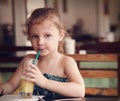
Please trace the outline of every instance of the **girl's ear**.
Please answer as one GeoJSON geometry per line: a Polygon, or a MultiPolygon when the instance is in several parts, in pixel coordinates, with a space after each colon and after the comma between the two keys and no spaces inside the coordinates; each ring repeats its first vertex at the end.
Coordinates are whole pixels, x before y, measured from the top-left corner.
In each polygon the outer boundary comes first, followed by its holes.
{"type": "Polygon", "coordinates": [[[63,39],[65,35],[65,31],[63,30],[62,30],[59,35],[59,41],[63,41],[61,40],[63,39]]]}

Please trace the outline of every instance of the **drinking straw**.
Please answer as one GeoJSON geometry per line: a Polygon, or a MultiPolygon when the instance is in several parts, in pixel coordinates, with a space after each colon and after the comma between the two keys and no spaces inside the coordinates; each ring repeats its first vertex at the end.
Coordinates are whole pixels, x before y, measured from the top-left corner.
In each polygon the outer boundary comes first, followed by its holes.
{"type": "Polygon", "coordinates": [[[37,64],[36,63],[41,52],[40,49],[37,53],[37,54],[33,62],[33,64],[37,64]]]}

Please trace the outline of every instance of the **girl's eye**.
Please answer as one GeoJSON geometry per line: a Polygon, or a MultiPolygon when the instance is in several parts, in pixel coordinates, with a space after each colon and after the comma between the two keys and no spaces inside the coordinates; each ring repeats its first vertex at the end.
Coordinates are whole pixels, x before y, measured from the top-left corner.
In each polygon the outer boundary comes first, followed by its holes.
{"type": "Polygon", "coordinates": [[[33,39],[37,39],[39,37],[36,35],[32,35],[31,38],[33,39]]]}
{"type": "Polygon", "coordinates": [[[51,34],[46,34],[45,37],[48,38],[52,36],[51,34]]]}

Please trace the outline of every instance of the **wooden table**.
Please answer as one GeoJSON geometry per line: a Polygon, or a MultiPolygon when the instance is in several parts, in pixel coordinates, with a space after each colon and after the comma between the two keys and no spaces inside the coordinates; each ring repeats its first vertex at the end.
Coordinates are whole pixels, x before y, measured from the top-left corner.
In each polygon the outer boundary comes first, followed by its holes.
{"type": "Polygon", "coordinates": [[[49,99],[49,98],[45,100],[46,99],[41,99],[45,96],[34,96],[31,98],[27,98],[25,99],[21,98],[17,95],[5,95],[1,97],[0,96],[0,101],[120,101],[120,98],[113,97],[105,98],[93,98],[95,97],[91,98],[73,98],[59,99],[49,99]]]}
{"type": "Polygon", "coordinates": [[[120,98],[85,98],[85,101],[120,101],[120,98]]]}

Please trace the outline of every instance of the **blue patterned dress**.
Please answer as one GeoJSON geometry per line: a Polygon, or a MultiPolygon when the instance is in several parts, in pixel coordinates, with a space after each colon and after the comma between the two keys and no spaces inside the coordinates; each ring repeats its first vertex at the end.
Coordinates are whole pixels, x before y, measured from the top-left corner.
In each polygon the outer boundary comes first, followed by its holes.
{"type": "MultiPolygon", "coordinates": [[[[54,92],[52,92],[46,89],[40,87],[36,85],[34,85],[34,88],[33,95],[44,95],[45,97],[56,98],[60,98],[65,97],[61,95],[54,92]]],[[[48,79],[57,81],[62,82],[67,82],[68,80],[69,79],[60,77],[52,75],[51,75],[44,73],[43,75],[48,79]]]]}

